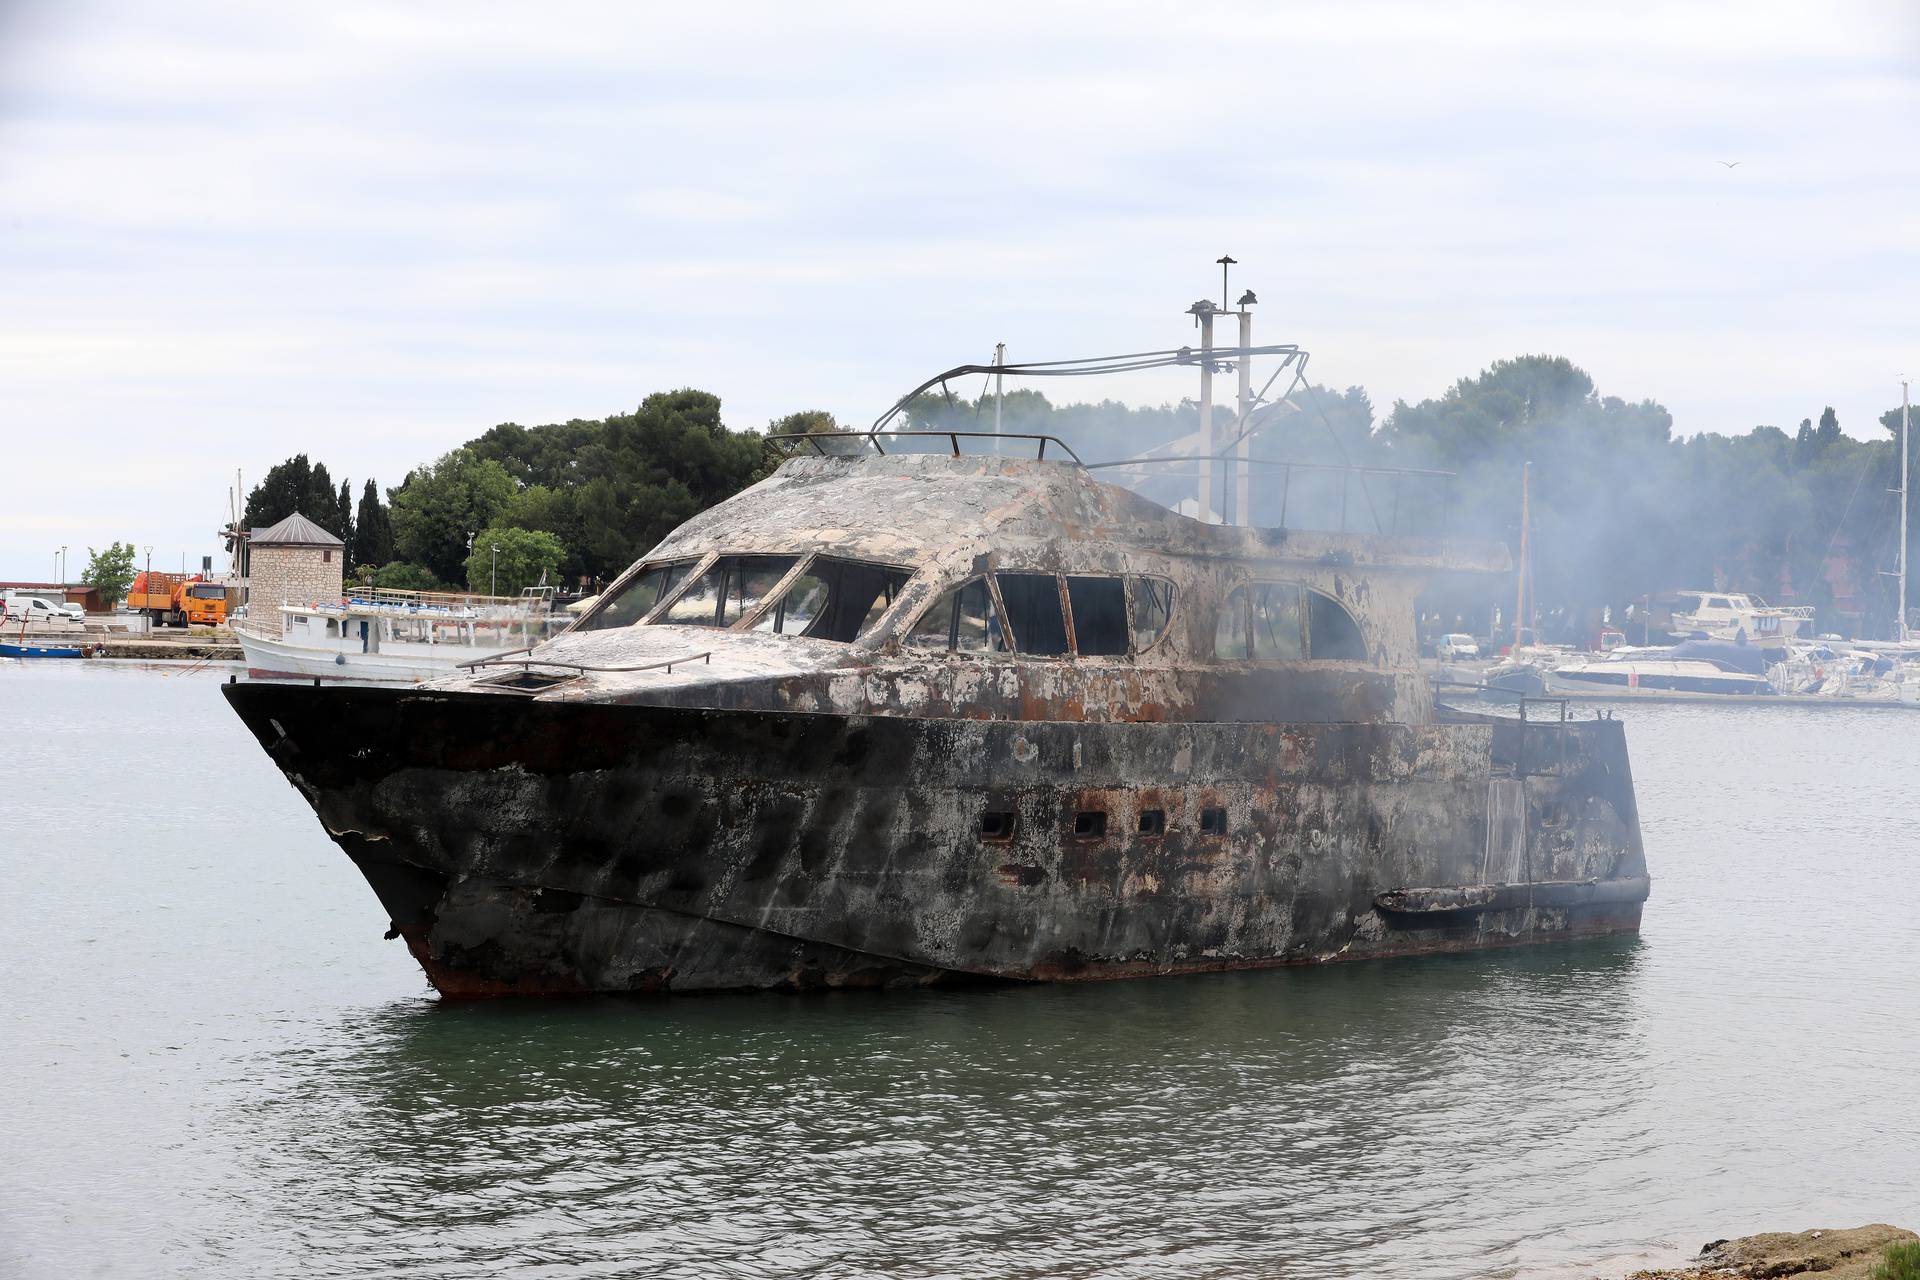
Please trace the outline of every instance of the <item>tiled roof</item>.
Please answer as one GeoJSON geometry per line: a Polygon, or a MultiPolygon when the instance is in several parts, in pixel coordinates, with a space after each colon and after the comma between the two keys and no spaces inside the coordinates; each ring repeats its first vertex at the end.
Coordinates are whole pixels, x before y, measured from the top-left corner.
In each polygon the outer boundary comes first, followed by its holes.
{"type": "Polygon", "coordinates": [[[267,529],[251,533],[249,540],[252,547],[275,546],[300,546],[337,547],[344,546],[341,539],[317,525],[302,514],[295,512],[267,529]]]}

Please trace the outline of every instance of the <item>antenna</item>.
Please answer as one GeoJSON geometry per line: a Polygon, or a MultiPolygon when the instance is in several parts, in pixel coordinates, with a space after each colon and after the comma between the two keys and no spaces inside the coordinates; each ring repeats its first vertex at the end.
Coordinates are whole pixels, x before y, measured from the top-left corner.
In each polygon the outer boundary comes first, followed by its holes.
{"type": "Polygon", "coordinates": [[[1228,271],[1231,265],[1235,265],[1237,261],[1229,255],[1224,255],[1215,261],[1222,266],[1222,301],[1220,310],[1224,311],[1228,309],[1229,288],[1228,283],[1228,271]]]}
{"type": "MultiPolygon", "coordinates": [[[[995,373],[995,403],[994,432],[997,436],[1002,433],[1004,373],[995,373]]],[[[994,364],[996,368],[1004,368],[1006,343],[1000,342],[995,345],[994,364]]]]}

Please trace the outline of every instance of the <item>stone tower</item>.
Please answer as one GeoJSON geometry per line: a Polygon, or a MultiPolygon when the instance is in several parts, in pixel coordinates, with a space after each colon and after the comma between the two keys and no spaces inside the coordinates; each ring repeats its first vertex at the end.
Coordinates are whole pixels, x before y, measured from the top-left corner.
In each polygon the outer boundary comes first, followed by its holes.
{"type": "Polygon", "coordinates": [[[277,609],[284,604],[309,604],[342,599],[344,543],[297,512],[270,527],[250,534],[249,568],[248,625],[254,631],[277,637],[285,625],[277,609]]]}

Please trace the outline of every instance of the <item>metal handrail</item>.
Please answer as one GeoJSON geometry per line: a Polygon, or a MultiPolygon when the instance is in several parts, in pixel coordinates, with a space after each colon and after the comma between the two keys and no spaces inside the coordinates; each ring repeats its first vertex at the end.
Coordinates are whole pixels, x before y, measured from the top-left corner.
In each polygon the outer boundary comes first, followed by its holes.
{"type": "Polygon", "coordinates": [[[768,444],[793,445],[803,442],[812,446],[820,457],[848,456],[834,453],[822,444],[823,440],[859,441],[885,457],[888,452],[880,442],[886,438],[911,437],[947,437],[953,457],[964,456],[959,444],[960,439],[1020,440],[1037,442],[1036,460],[1044,460],[1049,443],[1066,453],[1075,463],[1086,466],[1072,448],[1056,436],[1036,433],[990,432],[941,429],[915,429],[893,432],[872,431],[863,433],[843,432],[781,434],[765,437],[768,444]]]}
{"type": "Polygon", "coordinates": [[[1540,697],[1529,695],[1521,695],[1518,700],[1519,719],[1524,723],[1544,724],[1553,722],[1528,721],[1527,708],[1529,703],[1557,704],[1559,711],[1558,723],[1563,726],[1568,723],[1568,710],[1571,699],[1560,697],[1540,697]]]}
{"type": "Polygon", "coordinates": [[[1159,368],[1198,365],[1205,357],[1219,372],[1228,361],[1266,355],[1282,356],[1282,370],[1298,359],[1303,370],[1305,354],[1295,343],[1253,346],[1215,347],[1205,351],[1196,351],[1191,346],[1110,356],[1063,360],[984,365],[965,363],[929,378],[904,395],[875,420],[868,432],[869,436],[880,432],[892,419],[904,413],[919,395],[956,378],[977,374],[1016,377],[1064,377],[1101,376],[1159,368]]]}
{"type": "MultiPolygon", "coordinates": [[[[585,672],[623,673],[663,669],[669,674],[675,665],[686,665],[699,660],[709,666],[713,650],[647,664],[606,666],[537,658],[522,659],[519,664],[528,670],[533,666],[556,667],[585,672]]],[[[532,646],[457,663],[458,668],[469,669],[504,664],[516,655],[534,652],[532,646]]]]}

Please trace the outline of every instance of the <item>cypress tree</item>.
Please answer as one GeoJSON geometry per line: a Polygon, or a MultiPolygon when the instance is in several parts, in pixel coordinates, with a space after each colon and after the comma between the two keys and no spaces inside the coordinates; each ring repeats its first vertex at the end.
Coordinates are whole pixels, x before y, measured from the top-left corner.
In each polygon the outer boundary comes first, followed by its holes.
{"type": "Polygon", "coordinates": [[[358,565],[382,566],[391,562],[393,553],[393,537],[388,513],[374,480],[370,478],[366,482],[359,504],[354,527],[353,560],[358,565]]]}

